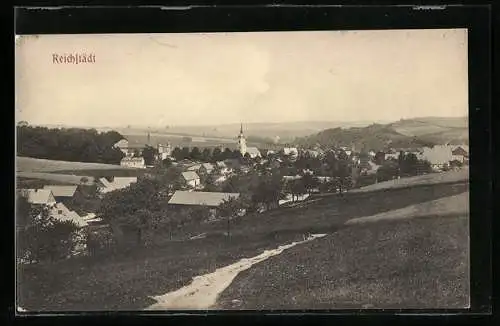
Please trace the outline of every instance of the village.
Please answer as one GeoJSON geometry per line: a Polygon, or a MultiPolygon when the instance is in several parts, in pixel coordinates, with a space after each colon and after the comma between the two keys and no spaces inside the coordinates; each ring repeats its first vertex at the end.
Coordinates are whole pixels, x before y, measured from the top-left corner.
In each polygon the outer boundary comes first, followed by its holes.
{"type": "MultiPolygon", "coordinates": [[[[155,148],[148,144],[141,147],[131,146],[124,137],[113,146],[123,152],[124,157],[119,164],[123,167],[145,171],[141,177],[112,176],[96,178],[92,186],[95,190],[93,207],[98,207],[103,200],[138,183],[142,178],[160,180],[167,191],[165,199],[172,211],[186,208],[195,209],[191,214],[199,214],[201,219],[212,221],[242,216],[249,212],[260,213],[276,207],[294,205],[312,195],[322,193],[342,193],[354,188],[388,180],[415,175],[441,172],[459,168],[468,164],[468,145],[438,145],[430,147],[408,149],[392,148],[386,151],[356,151],[355,147],[323,148],[317,146],[313,148],[304,148],[285,146],[279,151],[265,150],[247,146],[243,125],[235,143],[236,149],[232,151],[228,148],[216,148],[212,150],[195,148],[174,148],[169,144],[157,144],[155,148]],[[249,194],[240,193],[242,186],[231,187],[231,180],[251,180],[243,178],[250,175],[267,186],[257,185],[255,190],[249,194]],[[147,165],[144,155],[146,150],[153,149],[154,154],[147,165]],[[202,212],[196,208],[206,208],[208,212],[202,212]],[[160,175],[169,175],[162,179],[160,175]]],[[[72,204],[84,188],[88,188],[88,180],[83,180],[81,185],[55,185],[48,182],[38,189],[19,189],[19,194],[33,207],[44,207],[52,217],[60,221],[71,221],[81,230],[81,234],[94,234],[111,228],[109,222],[118,219],[114,216],[106,216],[103,210],[93,211],[87,208],[76,212],[72,204]]],[[[71,255],[88,254],[87,242],[81,240],[73,249],[71,255]]],[[[113,224],[111,235],[123,234],[128,226],[120,221],[119,232],[113,224]]],[[[183,221],[176,221],[182,226],[183,221]]]]}

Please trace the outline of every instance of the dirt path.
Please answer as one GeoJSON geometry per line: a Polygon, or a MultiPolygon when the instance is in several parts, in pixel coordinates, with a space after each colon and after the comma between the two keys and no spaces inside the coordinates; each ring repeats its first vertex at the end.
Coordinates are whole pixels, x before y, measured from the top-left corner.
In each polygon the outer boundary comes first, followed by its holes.
{"type": "Polygon", "coordinates": [[[210,309],[216,302],[217,296],[228,287],[236,276],[241,272],[249,268],[253,265],[280,254],[285,250],[300,244],[308,242],[318,238],[326,236],[326,234],[314,234],[304,240],[281,246],[276,249],[264,251],[262,254],[251,258],[245,258],[233,264],[218,269],[212,273],[194,277],[192,283],[178,290],[163,295],[151,297],[158,302],[145,309],[148,310],[173,310],[210,309]]]}

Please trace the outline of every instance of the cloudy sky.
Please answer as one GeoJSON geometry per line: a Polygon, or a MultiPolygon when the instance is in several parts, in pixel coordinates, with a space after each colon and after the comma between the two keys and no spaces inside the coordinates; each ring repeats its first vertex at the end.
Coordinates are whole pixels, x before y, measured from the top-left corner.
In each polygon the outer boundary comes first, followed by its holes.
{"type": "Polygon", "coordinates": [[[61,35],[24,36],[16,41],[16,118],[34,124],[59,124],[97,126],[139,125],[191,125],[259,122],[389,120],[427,116],[467,116],[467,34],[465,29],[444,30],[284,32],[201,34],[61,35]],[[52,54],[86,53],[95,55],[95,64],[53,64],[52,54]]]}

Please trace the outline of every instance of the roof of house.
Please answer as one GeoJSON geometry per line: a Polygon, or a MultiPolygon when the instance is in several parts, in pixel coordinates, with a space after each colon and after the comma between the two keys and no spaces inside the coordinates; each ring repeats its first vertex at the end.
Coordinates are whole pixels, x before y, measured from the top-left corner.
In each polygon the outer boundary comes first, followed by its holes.
{"type": "Polygon", "coordinates": [[[251,155],[259,155],[261,154],[257,147],[247,147],[246,152],[251,155]]]}
{"type": "Polygon", "coordinates": [[[199,179],[199,177],[197,173],[193,171],[185,171],[187,172],[182,172],[182,177],[187,181],[199,179]]]}
{"type": "Polygon", "coordinates": [[[73,197],[77,189],[77,185],[71,186],[50,185],[45,185],[43,189],[51,190],[55,198],[56,197],[73,197]]]}
{"type": "Polygon", "coordinates": [[[144,158],[142,157],[125,157],[120,161],[123,162],[144,162],[144,158]]]}
{"type": "Polygon", "coordinates": [[[113,147],[124,148],[128,146],[128,140],[123,138],[123,139],[120,140],[113,145],[113,147]]]}
{"type": "Polygon", "coordinates": [[[452,152],[453,155],[458,155],[467,156],[468,154],[468,150],[467,150],[461,146],[459,146],[455,148],[452,152]]]}
{"type": "Polygon", "coordinates": [[[227,167],[226,163],[222,161],[217,161],[219,162],[216,162],[217,167],[222,168],[223,168],[227,167]]]}
{"type": "Polygon", "coordinates": [[[128,186],[132,183],[136,183],[137,181],[137,177],[114,177],[114,179],[112,183],[111,183],[114,187],[119,188],[127,187],[128,186]]]}
{"type": "Polygon", "coordinates": [[[51,190],[45,189],[21,189],[20,194],[27,199],[28,203],[33,204],[54,204],[57,202],[56,201],[51,190]]]}
{"type": "Polygon", "coordinates": [[[214,169],[214,168],[213,164],[209,163],[203,163],[202,166],[203,167],[208,170],[214,169]]]}
{"type": "Polygon", "coordinates": [[[176,191],[169,201],[168,204],[185,205],[190,205],[205,206],[216,207],[220,205],[223,201],[232,198],[238,198],[240,193],[232,193],[210,192],[200,192],[180,191],[176,191]]]}
{"type": "Polygon", "coordinates": [[[196,165],[189,166],[187,169],[187,171],[196,171],[200,169],[202,165],[200,164],[194,164],[196,165]]]}

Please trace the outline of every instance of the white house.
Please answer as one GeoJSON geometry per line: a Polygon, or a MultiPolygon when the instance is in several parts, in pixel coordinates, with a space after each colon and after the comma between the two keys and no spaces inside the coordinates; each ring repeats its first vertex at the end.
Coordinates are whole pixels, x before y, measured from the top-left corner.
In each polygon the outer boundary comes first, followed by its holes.
{"type": "Polygon", "coordinates": [[[50,215],[60,221],[70,221],[74,222],[77,226],[82,227],[87,226],[88,224],[79,214],[74,211],[69,210],[63,203],[56,203],[54,207],[53,206],[50,212],[50,215]]]}
{"type": "Polygon", "coordinates": [[[186,168],[188,169],[185,170],[189,171],[198,172],[202,165],[200,164],[195,164],[193,165],[192,165],[186,168]]]}
{"type": "Polygon", "coordinates": [[[53,185],[45,185],[43,189],[50,190],[57,202],[63,199],[67,199],[72,198],[75,194],[78,188],[78,186],[74,185],[73,186],[53,185]]]}
{"type": "Polygon", "coordinates": [[[126,157],[121,160],[120,165],[125,167],[134,168],[146,168],[145,161],[143,157],[126,157]]]}
{"type": "Polygon", "coordinates": [[[169,143],[165,145],[161,144],[158,144],[157,147],[158,155],[158,159],[162,160],[162,161],[171,156],[172,149],[170,143],[169,143]]]}
{"type": "Polygon", "coordinates": [[[114,144],[113,147],[114,148],[120,149],[126,156],[129,156],[130,154],[129,147],[129,143],[127,139],[123,138],[114,144]]]}
{"type": "Polygon", "coordinates": [[[229,173],[230,173],[230,169],[228,167],[225,162],[221,161],[217,161],[219,162],[216,162],[216,166],[219,171],[220,174],[225,175],[229,173]]]}
{"type": "Polygon", "coordinates": [[[283,154],[287,156],[297,157],[298,155],[298,149],[294,147],[287,147],[283,148],[283,154]]]}
{"type": "Polygon", "coordinates": [[[432,167],[438,170],[442,168],[446,164],[447,164],[454,159],[452,152],[454,147],[447,145],[436,145],[432,148],[428,147],[423,148],[422,158],[430,162],[432,167]]]}
{"type": "Polygon", "coordinates": [[[20,195],[27,199],[28,203],[35,205],[55,206],[56,200],[51,190],[47,189],[20,189],[20,195]]]}
{"type": "Polygon", "coordinates": [[[195,188],[199,187],[201,183],[200,180],[200,178],[196,172],[192,171],[187,171],[181,173],[182,178],[186,184],[186,185],[190,187],[195,188]]]}
{"type": "Polygon", "coordinates": [[[246,154],[249,154],[250,158],[262,157],[261,156],[261,154],[257,147],[247,147],[246,150],[246,154]]]}
{"type": "Polygon", "coordinates": [[[213,172],[214,168],[213,164],[209,163],[203,163],[198,171],[207,174],[209,174],[213,172]]]}

